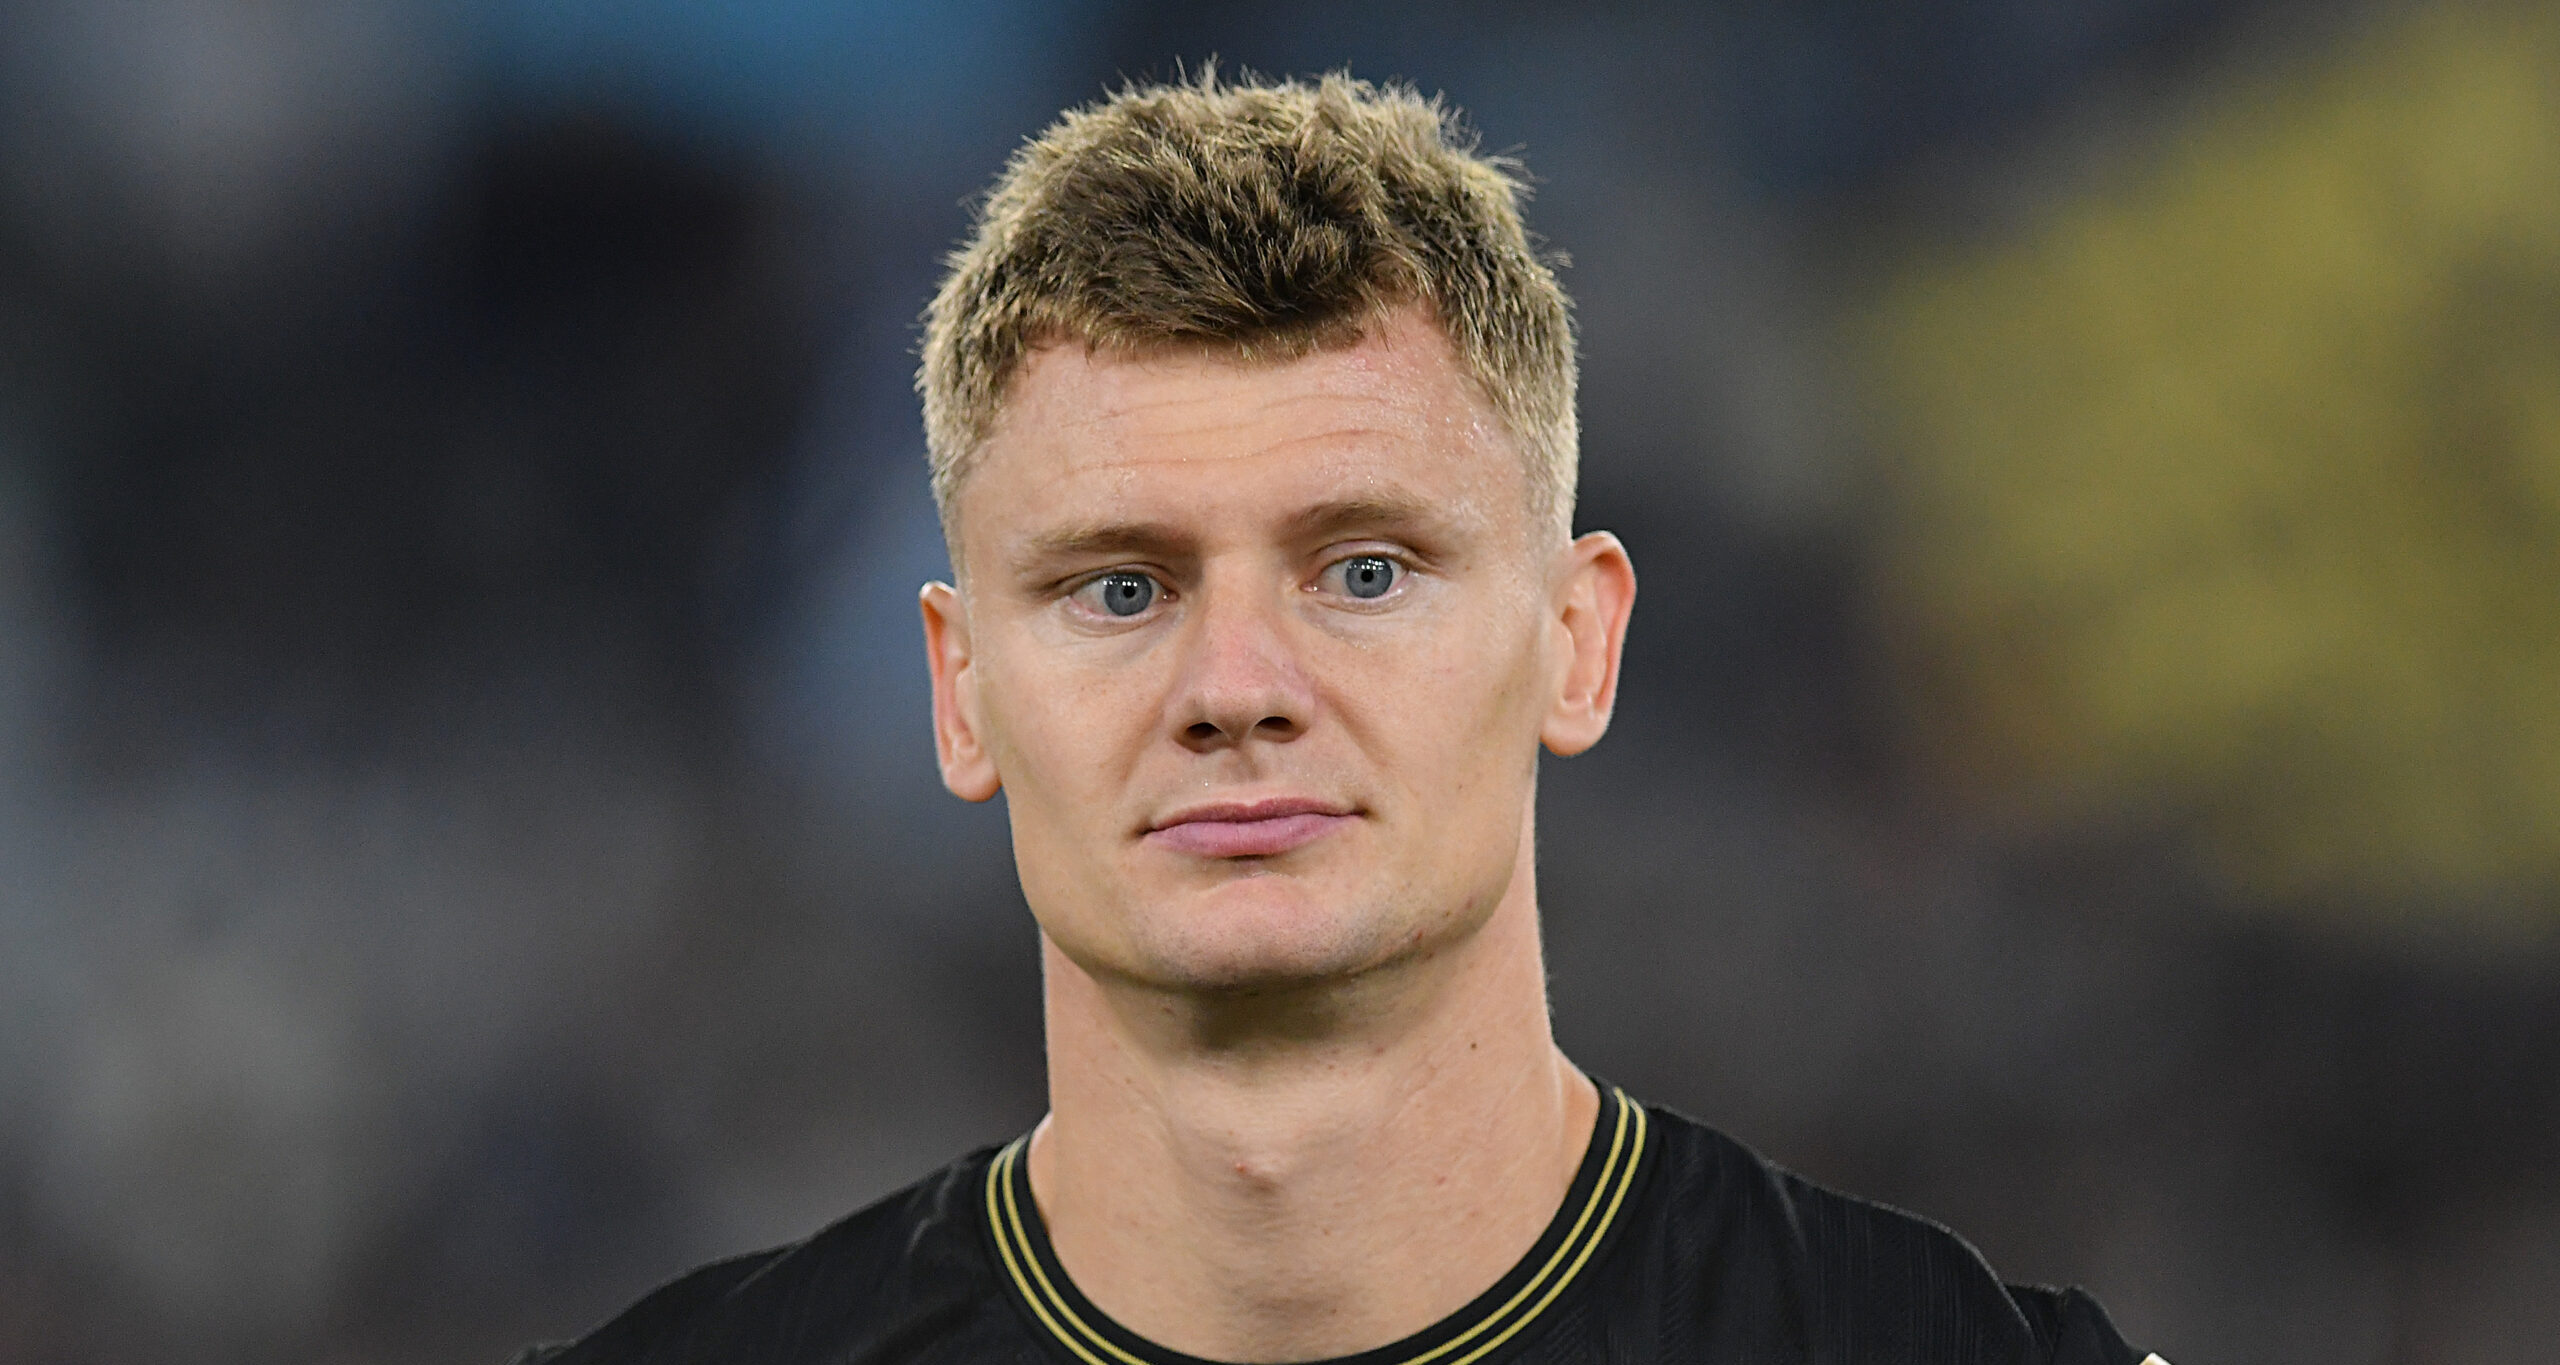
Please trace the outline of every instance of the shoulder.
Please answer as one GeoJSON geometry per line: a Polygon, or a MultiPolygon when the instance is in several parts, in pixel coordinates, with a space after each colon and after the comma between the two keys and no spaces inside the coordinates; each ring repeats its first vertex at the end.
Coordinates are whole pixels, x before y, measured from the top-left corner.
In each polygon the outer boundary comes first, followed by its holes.
{"type": "Polygon", "coordinates": [[[992,1150],[974,1153],[796,1243],[707,1264],[652,1291],[600,1327],[573,1342],[528,1348],[513,1365],[689,1365],[693,1362],[853,1361],[925,1358],[936,1337],[965,1337],[994,1298],[973,1201],[992,1150]]]}
{"type": "Polygon", "coordinates": [[[1654,1236],[1664,1272],[1712,1300],[1714,1317],[1728,1324],[1754,1323],[1755,1344],[1775,1355],[1834,1360],[2000,1361],[2034,1365],[2134,1365],[2136,1359],[2089,1294],[2004,1284],[1975,1249],[1950,1229],[1918,1215],[1829,1189],[1769,1161],[1725,1134],[1672,1111],[1653,1109],[1660,1133],[1652,1203],[1662,1217],[1654,1236]]]}

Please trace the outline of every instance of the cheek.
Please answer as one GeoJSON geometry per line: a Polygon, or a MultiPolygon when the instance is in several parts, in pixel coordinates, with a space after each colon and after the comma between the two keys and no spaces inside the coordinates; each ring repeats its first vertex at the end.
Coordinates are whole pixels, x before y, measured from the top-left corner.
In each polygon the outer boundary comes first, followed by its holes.
{"type": "Polygon", "coordinates": [[[1045,670],[1033,676],[1014,671],[991,674],[984,684],[989,750],[1003,784],[1017,870],[1026,897],[1045,928],[1064,941],[1083,940],[1077,908],[1108,900],[1109,870],[1125,809],[1118,774],[1123,772],[1128,701],[1045,670]]]}
{"type": "Polygon", "coordinates": [[[1110,756],[1123,742],[1131,722],[1129,689],[1114,689],[1065,669],[1022,667],[1015,654],[988,671],[980,685],[990,753],[1013,803],[1063,807],[1069,812],[1086,803],[1084,793],[1111,769],[1110,756]]]}
{"type": "Polygon", "coordinates": [[[1533,772],[1542,675],[1534,643],[1521,630],[1496,627],[1455,633],[1385,691],[1397,697],[1396,716],[1377,727],[1377,737],[1391,764],[1404,775],[1412,796],[1428,810],[1467,811],[1472,825],[1481,805],[1515,799],[1519,785],[1533,772]]]}

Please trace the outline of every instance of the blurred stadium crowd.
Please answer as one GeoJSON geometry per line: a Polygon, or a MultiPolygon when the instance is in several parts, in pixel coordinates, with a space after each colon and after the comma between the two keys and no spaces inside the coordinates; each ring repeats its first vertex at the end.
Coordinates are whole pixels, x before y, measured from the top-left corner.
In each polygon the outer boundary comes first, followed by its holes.
{"type": "Polygon", "coordinates": [[[2012,1277],[2088,1283],[2133,1338],[2184,1362],[2526,1362],[2560,1339],[2560,85],[2560,5],[2492,0],[2080,0],[2072,5],[1346,5],[990,0],[946,4],[14,0],[0,7],[0,1361],[498,1361],[520,1340],[571,1333],[677,1268],[801,1233],[1040,1112],[1036,961],[997,810],[943,796],[932,768],[912,590],[943,571],[909,382],[914,318],[977,190],[1019,137],[1110,83],[1207,57],[1280,73],[1337,68],[1444,91],[1539,180],[1531,222],[1569,257],[1585,347],[1583,524],[1621,531],[1645,577],[1618,731],[1594,756],[1547,768],[1541,848],[1560,1033],[1584,1064],[1823,1178],[1953,1223],[2012,1277]]]}

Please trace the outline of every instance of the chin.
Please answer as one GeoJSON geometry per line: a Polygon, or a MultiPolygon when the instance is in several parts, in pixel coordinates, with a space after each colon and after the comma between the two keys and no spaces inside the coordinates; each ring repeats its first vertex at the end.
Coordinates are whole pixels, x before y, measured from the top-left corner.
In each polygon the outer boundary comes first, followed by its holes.
{"type": "Polygon", "coordinates": [[[1288,877],[1274,875],[1238,879],[1192,895],[1172,898],[1152,907],[1136,943],[1143,961],[1140,973],[1163,987],[1179,990],[1245,992],[1289,989],[1357,976],[1385,963],[1397,942],[1410,942],[1413,936],[1374,896],[1322,894],[1288,877]]]}

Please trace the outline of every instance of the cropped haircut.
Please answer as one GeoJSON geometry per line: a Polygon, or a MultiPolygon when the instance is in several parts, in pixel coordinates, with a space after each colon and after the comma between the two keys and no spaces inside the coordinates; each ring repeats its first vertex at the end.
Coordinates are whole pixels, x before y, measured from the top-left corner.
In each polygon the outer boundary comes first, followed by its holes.
{"type": "Polygon", "coordinates": [[[919,375],[933,488],[948,534],[956,491],[996,423],[1010,383],[1036,348],[1067,342],[1121,355],[1200,346],[1250,361],[1283,361],[1354,343],[1386,312],[1415,303],[1429,309],[1476,388],[1526,459],[1534,514],[1568,530],[1576,480],[1575,347],[1569,300],[1523,228],[1518,205],[1527,192],[1514,161],[1485,155],[1442,100],[1333,73],[1312,81],[1221,80],[1213,66],[1180,83],[1126,87],[1096,104],[1068,112],[1010,158],[927,310],[919,375]]]}

